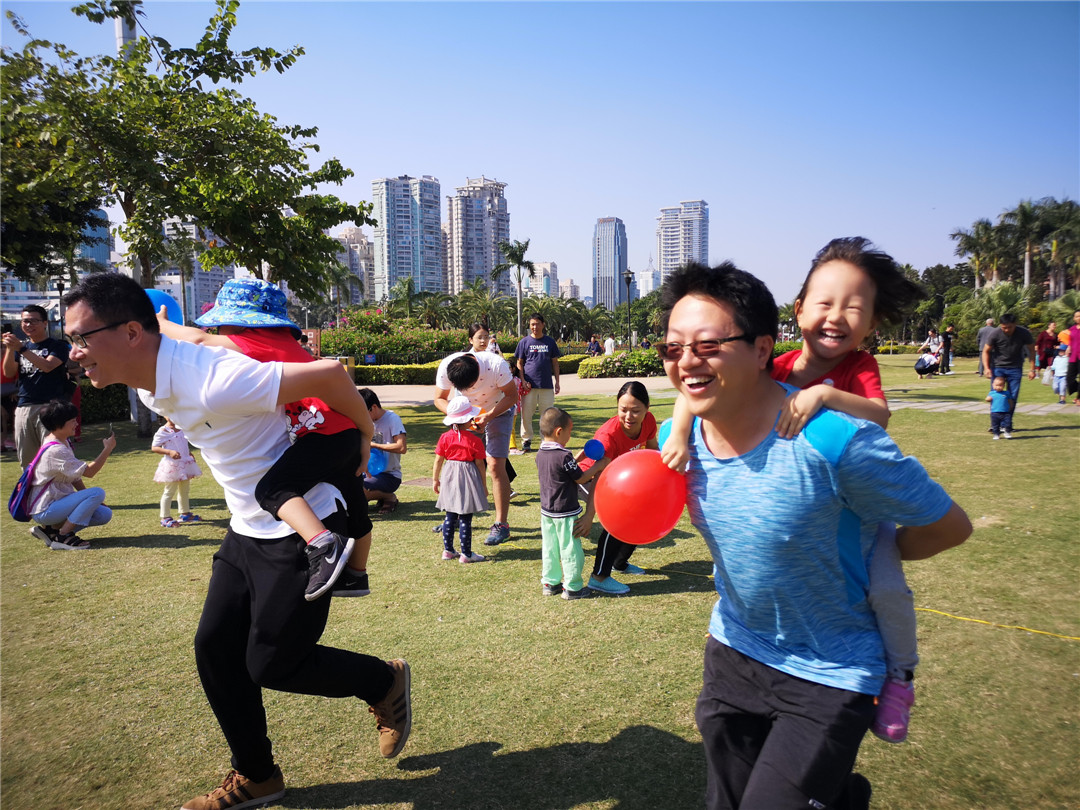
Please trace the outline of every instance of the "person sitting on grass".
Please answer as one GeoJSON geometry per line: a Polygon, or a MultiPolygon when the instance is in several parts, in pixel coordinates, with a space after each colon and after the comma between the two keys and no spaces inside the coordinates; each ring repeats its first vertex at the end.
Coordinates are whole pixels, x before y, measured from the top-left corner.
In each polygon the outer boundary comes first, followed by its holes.
{"type": "Polygon", "coordinates": [[[74,455],[68,441],[75,433],[79,409],[69,401],[57,399],[44,404],[37,415],[46,434],[33,474],[27,503],[32,504],[31,518],[36,524],[29,531],[53,550],[88,550],[91,544],[78,536],[77,532],[87,527],[107,524],[112,518],[111,510],[104,506],[105,492],[101,487],[86,488],[82,479],[94,477],[102,468],[116,446],[116,439],[113,433],[103,440],[103,450],[91,463],[81,462],[74,455]]]}
{"type": "MultiPolygon", "coordinates": [[[[310,566],[305,598],[313,601],[331,590],[335,596],[364,596],[369,594],[367,563],[371,542],[371,528],[360,470],[366,466],[373,426],[367,408],[362,409],[362,418],[355,423],[315,397],[306,397],[285,406],[288,429],[295,441],[270,468],[254,490],[255,499],[268,513],[297,531],[305,540],[310,566]],[[329,531],[305,500],[304,494],[319,482],[330,482],[343,494],[349,522],[346,536],[329,531]]],[[[315,362],[299,345],[300,328],[287,318],[285,294],[274,285],[259,279],[230,279],[219,290],[214,307],[195,321],[201,326],[219,328],[216,336],[201,330],[172,323],[159,313],[161,333],[175,340],[228,349],[260,361],[315,362]]]]}
{"type": "Polygon", "coordinates": [[[374,431],[371,446],[385,454],[386,462],[385,468],[374,476],[366,474],[363,479],[364,496],[368,501],[375,500],[381,504],[379,515],[388,515],[395,511],[399,503],[395,493],[400,486],[402,480],[401,465],[401,456],[407,452],[407,438],[405,426],[399,416],[394,412],[383,408],[377,394],[369,388],[361,388],[359,393],[366,403],[373,422],[374,431]]]}
{"type": "Polygon", "coordinates": [[[539,481],[542,547],[542,592],[545,597],[561,593],[563,599],[572,600],[591,596],[582,579],[584,555],[580,538],[574,535],[575,518],[582,512],[578,499],[578,487],[593,479],[599,470],[595,466],[587,472],[582,470],[566,447],[571,437],[574,422],[568,412],[552,405],[541,414],[539,428],[543,439],[536,456],[539,481]]]}

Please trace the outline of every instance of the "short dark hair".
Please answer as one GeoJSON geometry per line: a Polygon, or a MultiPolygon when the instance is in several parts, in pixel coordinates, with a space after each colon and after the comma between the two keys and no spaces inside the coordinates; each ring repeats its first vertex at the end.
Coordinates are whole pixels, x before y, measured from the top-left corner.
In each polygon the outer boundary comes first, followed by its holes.
{"type": "Polygon", "coordinates": [[[546,321],[543,315],[539,313],[534,313],[529,316],[528,320],[537,320],[546,326],[546,321]]]}
{"type": "Polygon", "coordinates": [[[893,257],[878,249],[868,238],[857,236],[833,239],[817,253],[796,299],[804,301],[811,276],[821,265],[833,261],[844,261],[857,267],[869,276],[875,286],[875,293],[873,317],[877,324],[898,323],[914,305],[926,297],[927,293],[920,284],[907,277],[893,257]]]}
{"type": "Polygon", "coordinates": [[[474,385],[479,377],[479,364],[474,354],[465,353],[451,360],[447,366],[447,375],[450,381],[459,392],[463,392],[474,385]]]}
{"type": "MultiPolygon", "coordinates": [[[[729,260],[713,268],[697,263],[689,263],[678,268],[662,286],[660,298],[662,311],[661,332],[667,333],[672,309],[679,300],[690,295],[698,295],[732,306],[736,328],[751,341],[762,336],[771,337],[775,342],[778,334],[778,309],[772,294],[761,280],[749,273],[739,269],[729,260]]],[[[772,369],[771,356],[766,367],[772,369]]]]}
{"type": "Polygon", "coordinates": [[[31,304],[23,307],[22,312],[31,312],[40,316],[47,324],[48,320],[48,314],[45,308],[39,305],[35,305],[31,304]]]}
{"type": "Polygon", "coordinates": [[[43,427],[50,432],[60,428],[73,418],[77,418],[79,414],[78,408],[72,402],[62,399],[54,399],[44,405],[38,413],[38,417],[43,427]]]}
{"type": "Polygon", "coordinates": [[[552,437],[558,428],[568,428],[572,423],[572,418],[568,412],[558,407],[553,406],[544,410],[540,417],[539,428],[542,436],[547,437],[552,437]]]}
{"type": "Polygon", "coordinates": [[[1000,320],[1000,324],[1017,324],[1017,318],[1015,314],[1011,313],[1006,313],[1001,316],[1000,320]]]}
{"type": "Polygon", "coordinates": [[[358,393],[364,400],[369,411],[373,407],[382,407],[377,394],[371,388],[361,388],[358,393]]]}
{"type": "Polygon", "coordinates": [[[66,309],[80,302],[89,308],[96,318],[106,323],[120,324],[135,321],[141,324],[146,332],[156,334],[160,332],[154,306],[146,292],[132,279],[122,274],[113,272],[90,273],[62,299],[66,309]]]}
{"type": "Polygon", "coordinates": [[[650,404],[650,398],[648,390],[642,383],[636,380],[632,380],[623,384],[618,391],[616,399],[621,399],[621,397],[628,393],[641,402],[648,408],[650,404]]]}

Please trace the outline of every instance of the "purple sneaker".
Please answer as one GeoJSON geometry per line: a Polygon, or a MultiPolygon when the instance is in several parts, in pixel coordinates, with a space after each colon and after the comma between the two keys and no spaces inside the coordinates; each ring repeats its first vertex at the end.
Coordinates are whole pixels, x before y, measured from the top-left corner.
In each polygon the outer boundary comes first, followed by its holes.
{"type": "Polygon", "coordinates": [[[871,730],[878,738],[891,743],[901,743],[907,739],[911,707],[915,701],[914,687],[912,681],[904,681],[888,677],[881,693],[878,697],[875,717],[871,730]]]}

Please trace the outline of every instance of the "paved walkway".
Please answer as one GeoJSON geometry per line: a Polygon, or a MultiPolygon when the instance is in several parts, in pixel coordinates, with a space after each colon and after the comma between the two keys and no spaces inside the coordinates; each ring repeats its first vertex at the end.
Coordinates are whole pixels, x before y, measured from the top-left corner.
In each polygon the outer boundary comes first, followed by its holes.
{"type": "MultiPolygon", "coordinates": [[[[675,399],[676,393],[666,377],[641,378],[600,378],[580,379],[576,374],[568,375],[561,376],[561,394],[568,396],[606,394],[613,397],[625,382],[635,379],[644,384],[652,397],[659,399],[675,399]]],[[[384,407],[403,406],[429,406],[433,404],[434,386],[396,385],[370,386],[378,395],[384,407]]],[[[909,408],[936,412],[955,411],[982,413],[987,411],[988,403],[943,399],[910,400],[889,398],[889,406],[892,412],[909,408]]],[[[1032,403],[1026,404],[1022,402],[1016,407],[1019,413],[1041,415],[1080,413],[1080,409],[1070,403],[1065,405],[1032,403]]]]}

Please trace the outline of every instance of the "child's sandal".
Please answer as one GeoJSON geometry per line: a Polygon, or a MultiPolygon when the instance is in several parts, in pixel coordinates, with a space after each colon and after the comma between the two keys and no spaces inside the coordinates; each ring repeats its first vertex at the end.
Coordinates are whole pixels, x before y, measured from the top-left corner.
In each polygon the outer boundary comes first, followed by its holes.
{"type": "Polygon", "coordinates": [[[201,516],[190,513],[180,514],[179,519],[179,523],[200,522],[201,520],[201,516]]]}
{"type": "Polygon", "coordinates": [[[181,525],[179,521],[176,520],[171,517],[161,519],[161,526],[165,528],[173,528],[181,525]]]}

